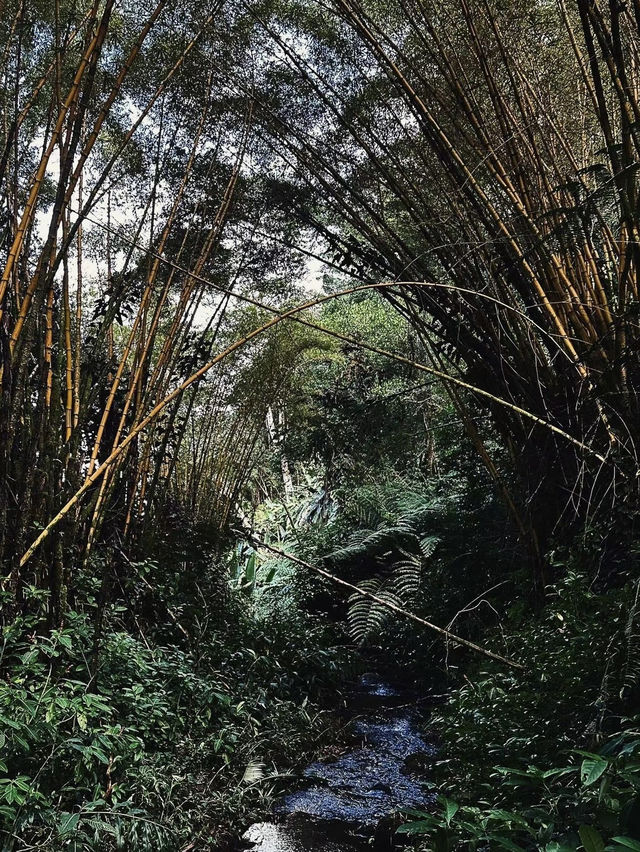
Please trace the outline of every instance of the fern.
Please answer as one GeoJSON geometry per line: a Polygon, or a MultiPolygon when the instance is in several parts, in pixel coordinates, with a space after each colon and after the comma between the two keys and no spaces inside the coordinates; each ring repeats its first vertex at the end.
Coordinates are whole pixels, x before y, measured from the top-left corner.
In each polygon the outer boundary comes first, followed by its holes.
{"type": "MultiPolygon", "coordinates": [[[[353,639],[362,644],[368,639],[379,632],[383,626],[390,611],[374,600],[355,594],[349,600],[349,609],[347,619],[348,630],[353,639]]],[[[361,588],[372,593],[389,603],[399,605],[393,594],[386,594],[384,589],[380,587],[382,581],[376,578],[360,582],[361,588]]]]}
{"type": "MultiPolygon", "coordinates": [[[[435,497],[426,489],[407,489],[405,482],[385,483],[385,489],[362,487],[362,498],[365,508],[363,514],[370,517],[374,505],[377,516],[387,516],[375,529],[367,528],[353,533],[345,544],[328,554],[325,559],[339,565],[368,562],[379,567],[379,573],[359,583],[360,588],[373,594],[388,603],[404,608],[411,606],[420,585],[425,562],[432,557],[440,539],[426,530],[433,528],[435,519],[455,506],[458,496],[453,490],[442,497],[435,497]]],[[[374,600],[355,594],[349,599],[348,628],[354,639],[361,643],[380,632],[390,614],[389,610],[374,600]]]]}
{"type": "Polygon", "coordinates": [[[384,518],[389,518],[394,514],[393,503],[393,496],[380,489],[379,483],[364,483],[358,488],[354,506],[354,513],[359,524],[366,528],[372,528],[384,518]]]}
{"type": "MultiPolygon", "coordinates": [[[[359,584],[362,589],[371,593],[387,603],[405,608],[411,604],[420,588],[423,566],[422,559],[407,553],[403,559],[396,562],[387,576],[380,576],[363,581],[359,584]]],[[[350,596],[347,622],[350,635],[361,644],[379,633],[390,616],[390,611],[379,602],[356,594],[350,596]]]]}
{"type": "Polygon", "coordinates": [[[410,527],[400,521],[396,526],[387,526],[374,530],[361,530],[351,536],[347,544],[327,555],[327,559],[333,562],[351,562],[375,558],[390,550],[405,547],[419,547],[420,542],[416,534],[410,527]]]}
{"type": "Polygon", "coordinates": [[[421,555],[426,559],[432,555],[440,540],[437,536],[428,535],[421,538],[419,544],[421,555]]]}
{"type": "MultiPolygon", "coordinates": [[[[425,528],[432,524],[434,515],[442,509],[442,501],[421,492],[404,492],[395,499],[396,508],[394,521],[380,523],[376,529],[362,529],[352,534],[346,544],[330,553],[325,558],[333,562],[341,563],[375,559],[389,551],[405,550],[429,558],[438,542],[438,538],[425,534],[425,528]]],[[[391,506],[385,507],[391,512],[391,506]]]]}

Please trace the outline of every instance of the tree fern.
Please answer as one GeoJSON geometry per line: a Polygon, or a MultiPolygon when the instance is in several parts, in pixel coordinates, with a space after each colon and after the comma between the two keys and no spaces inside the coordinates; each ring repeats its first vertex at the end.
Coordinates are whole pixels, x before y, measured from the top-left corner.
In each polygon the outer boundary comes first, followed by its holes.
{"type": "Polygon", "coordinates": [[[351,562],[376,558],[393,549],[398,549],[402,547],[414,549],[419,548],[420,540],[410,526],[400,521],[395,526],[383,526],[375,530],[360,530],[352,535],[346,545],[335,550],[325,557],[332,562],[351,562]]]}
{"type": "MultiPolygon", "coordinates": [[[[443,497],[434,497],[427,483],[423,488],[407,489],[406,482],[386,482],[383,489],[377,483],[375,489],[363,486],[363,499],[368,517],[375,506],[377,517],[387,516],[375,529],[367,528],[353,533],[345,544],[326,555],[325,559],[337,565],[370,564],[377,573],[358,583],[361,588],[394,605],[406,608],[411,606],[419,589],[426,561],[432,556],[440,540],[432,531],[438,518],[444,513],[450,513],[455,506],[457,494],[452,490],[443,497]]],[[[352,637],[361,643],[378,634],[390,615],[389,610],[376,601],[356,594],[349,599],[348,627],[352,637]]]]}
{"type": "MultiPolygon", "coordinates": [[[[375,559],[390,551],[402,550],[429,558],[439,538],[425,533],[429,526],[433,526],[434,516],[443,510],[443,500],[423,491],[403,491],[396,495],[386,495],[384,509],[385,513],[396,517],[390,521],[382,522],[374,529],[370,528],[358,530],[351,535],[346,544],[327,554],[325,558],[333,562],[341,563],[375,559]]],[[[382,499],[378,497],[378,515],[382,510],[382,499]]]]}

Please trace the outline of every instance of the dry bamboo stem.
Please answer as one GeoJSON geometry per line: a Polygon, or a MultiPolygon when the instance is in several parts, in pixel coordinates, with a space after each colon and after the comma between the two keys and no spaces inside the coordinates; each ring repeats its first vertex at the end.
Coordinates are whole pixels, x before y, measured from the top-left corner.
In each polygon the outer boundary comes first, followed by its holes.
{"type": "Polygon", "coordinates": [[[257,545],[300,566],[315,572],[337,584],[349,589],[360,596],[370,599],[389,610],[424,626],[444,637],[447,642],[453,642],[468,648],[489,658],[517,669],[523,670],[526,668],[522,664],[491,651],[463,638],[420,617],[415,614],[396,605],[329,572],[324,569],[300,559],[280,549],[267,544],[251,535],[251,540],[257,545]]]}

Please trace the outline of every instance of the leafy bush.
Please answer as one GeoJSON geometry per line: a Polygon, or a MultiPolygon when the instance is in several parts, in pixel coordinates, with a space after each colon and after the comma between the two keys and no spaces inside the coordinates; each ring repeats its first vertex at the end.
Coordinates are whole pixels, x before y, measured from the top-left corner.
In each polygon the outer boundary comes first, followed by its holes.
{"type": "Polygon", "coordinates": [[[540,615],[528,619],[510,638],[527,670],[523,675],[488,666],[455,691],[435,722],[443,740],[443,758],[438,762],[435,786],[442,792],[439,807],[432,813],[414,812],[400,832],[429,838],[423,849],[436,850],[497,848],[559,852],[582,848],[588,852],[640,848],[640,717],[629,715],[625,701],[625,637],[636,594],[635,584],[595,593],[581,574],[571,571],[551,592],[549,604],[540,615]]]}
{"type": "Polygon", "coordinates": [[[232,828],[265,810],[284,772],[308,753],[327,726],[316,702],[327,688],[334,690],[342,667],[323,630],[291,613],[267,626],[248,618],[238,620],[234,630],[212,631],[193,647],[151,646],[121,630],[109,628],[103,637],[97,672],[92,673],[93,625],[89,615],[70,611],[64,629],[41,633],[36,617],[17,619],[3,629],[2,664],[4,678],[0,683],[0,743],[0,814],[4,852],[26,849],[175,850],[197,839],[200,848],[218,849],[232,828]]]}

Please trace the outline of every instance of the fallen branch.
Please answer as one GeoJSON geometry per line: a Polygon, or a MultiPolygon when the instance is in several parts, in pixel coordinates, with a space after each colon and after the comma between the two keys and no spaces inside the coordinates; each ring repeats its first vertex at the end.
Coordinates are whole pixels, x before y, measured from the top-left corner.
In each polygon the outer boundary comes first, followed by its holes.
{"type": "Polygon", "coordinates": [[[349,582],[344,580],[320,567],[311,564],[251,536],[254,544],[305,568],[313,571],[338,584],[348,588],[360,596],[368,598],[382,606],[404,617],[412,620],[442,635],[447,642],[451,641],[464,646],[487,657],[517,669],[524,670],[525,666],[515,661],[488,650],[424,619],[407,610],[387,601],[380,597],[349,582]]]}

